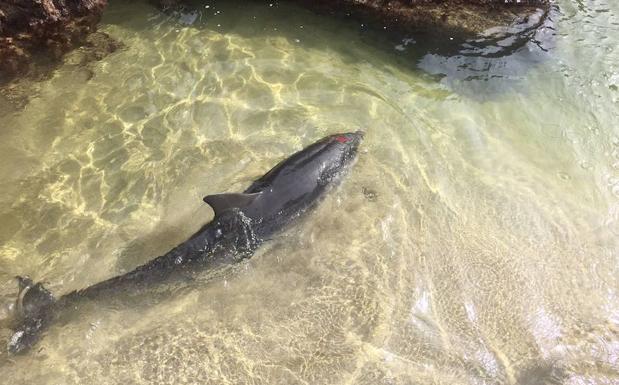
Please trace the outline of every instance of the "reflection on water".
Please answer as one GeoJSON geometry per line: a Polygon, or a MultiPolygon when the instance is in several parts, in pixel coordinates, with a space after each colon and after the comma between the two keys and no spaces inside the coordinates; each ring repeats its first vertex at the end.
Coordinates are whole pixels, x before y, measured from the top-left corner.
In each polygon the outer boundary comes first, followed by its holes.
{"type": "Polygon", "coordinates": [[[265,245],[253,259],[174,296],[129,307],[94,304],[64,324],[52,328],[33,352],[19,357],[0,356],[0,375],[16,384],[36,383],[391,384],[617,383],[619,377],[619,134],[615,122],[619,121],[619,9],[610,1],[561,1],[550,24],[520,48],[492,56],[492,45],[510,45],[510,41],[468,42],[451,54],[423,49],[414,37],[393,44],[393,49],[377,48],[350,22],[339,23],[287,5],[199,3],[184,13],[164,15],[143,3],[112,2],[101,29],[125,43],[126,48],[95,64],[91,77],[61,66],[26,108],[0,117],[0,294],[3,304],[15,298],[14,275],[29,274],[59,295],[128,270],[179,243],[213,215],[200,198],[214,192],[239,191],[287,155],[327,133],[364,129],[367,133],[359,161],[345,183],[299,226],[265,245]]]}

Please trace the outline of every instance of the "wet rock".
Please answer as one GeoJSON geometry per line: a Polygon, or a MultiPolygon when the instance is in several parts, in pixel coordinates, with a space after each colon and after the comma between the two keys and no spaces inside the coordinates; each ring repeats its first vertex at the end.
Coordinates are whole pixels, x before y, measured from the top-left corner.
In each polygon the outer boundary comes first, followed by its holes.
{"type": "Polygon", "coordinates": [[[547,11],[550,3],[546,0],[293,0],[319,12],[357,18],[368,26],[394,33],[425,33],[433,35],[444,35],[465,37],[479,34],[490,29],[503,27],[516,23],[526,22],[529,16],[547,11]]]}
{"type": "Polygon", "coordinates": [[[81,65],[85,65],[91,62],[100,60],[109,54],[114,52],[123,47],[122,43],[112,38],[107,34],[102,32],[95,32],[88,35],[84,40],[80,47],[67,55],[64,59],[65,64],[81,65]]]}
{"type": "MultiPolygon", "coordinates": [[[[426,33],[430,35],[470,37],[491,29],[502,28],[518,23],[526,23],[529,17],[546,13],[550,5],[550,0],[290,0],[317,12],[338,16],[353,17],[360,21],[364,27],[370,27],[397,34],[416,33],[426,33]]],[[[183,3],[183,0],[149,0],[164,8],[172,8],[183,3]]]]}
{"type": "Polygon", "coordinates": [[[94,31],[108,0],[0,0],[0,82],[6,82],[17,75],[24,74],[32,71],[38,65],[43,65],[58,60],[67,52],[84,43],[89,34],[94,31]]]}
{"type": "Polygon", "coordinates": [[[78,48],[71,51],[58,60],[51,58],[40,57],[33,61],[29,56],[19,64],[25,67],[20,71],[12,75],[20,74],[24,76],[8,76],[0,80],[0,114],[5,109],[9,111],[23,108],[33,96],[37,95],[42,81],[50,78],[53,69],[59,64],[64,64],[67,71],[74,71],[76,80],[88,81],[94,74],[90,66],[93,62],[100,60],[109,54],[123,47],[122,43],[115,40],[105,33],[101,32],[92,32],[85,37],[78,48]]]}

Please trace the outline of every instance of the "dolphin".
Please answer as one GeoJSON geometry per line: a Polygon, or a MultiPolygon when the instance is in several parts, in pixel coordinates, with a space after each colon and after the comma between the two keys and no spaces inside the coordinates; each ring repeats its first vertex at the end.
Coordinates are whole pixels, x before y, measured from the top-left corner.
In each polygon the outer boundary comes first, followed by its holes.
{"type": "Polygon", "coordinates": [[[15,318],[13,333],[8,342],[8,351],[14,354],[26,351],[38,341],[46,329],[58,319],[63,310],[75,307],[79,301],[109,298],[114,294],[147,290],[155,285],[168,282],[183,275],[217,266],[233,264],[251,256],[258,246],[288,226],[316,205],[329,189],[336,185],[356,158],[356,154],[364,134],[358,131],[353,133],[343,133],[327,136],[282,161],[260,178],[255,181],[242,193],[226,193],[206,196],[204,200],[214,211],[214,218],[188,239],[168,252],[123,275],[116,276],[80,290],[76,290],[57,298],[40,282],[36,283],[28,277],[18,277],[18,293],[14,308],[15,318]]]}

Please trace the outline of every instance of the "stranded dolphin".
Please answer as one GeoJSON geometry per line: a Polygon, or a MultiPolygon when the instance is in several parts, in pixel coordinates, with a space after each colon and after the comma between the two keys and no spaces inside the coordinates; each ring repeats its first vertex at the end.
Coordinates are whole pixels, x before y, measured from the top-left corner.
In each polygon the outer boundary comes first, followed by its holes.
{"type": "Polygon", "coordinates": [[[331,135],[318,141],[281,162],[254,183],[242,193],[230,193],[206,196],[203,200],[213,208],[215,215],[213,219],[187,240],[164,255],[158,257],[126,274],[114,277],[81,290],[71,292],[57,299],[40,283],[35,283],[28,278],[18,277],[19,290],[15,308],[16,322],[7,349],[12,353],[22,352],[36,343],[45,329],[58,317],[62,310],[74,306],[79,300],[104,298],[124,290],[142,290],[156,284],[171,280],[174,276],[218,265],[234,263],[251,256],[259,245],[284,228],[318,202],[327,190],[339,181],[344,172],[356,157],[357,150],[364,134],[360,132],[331,135]]]}

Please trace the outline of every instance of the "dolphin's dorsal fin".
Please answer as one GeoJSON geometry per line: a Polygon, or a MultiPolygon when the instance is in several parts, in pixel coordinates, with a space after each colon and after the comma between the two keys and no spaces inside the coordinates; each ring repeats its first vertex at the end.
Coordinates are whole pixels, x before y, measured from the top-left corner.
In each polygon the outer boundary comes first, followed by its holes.
{"type": "Polygon", "coordinates": [[[237,193],[225,193],[221,194],[209,195],[202,199],[213,208],[216,216],[227,209],[236,208],[241,209],[250,205],[255,201],[255,199],[261,195],[261,193],[253,193],[249,194],[237,193]]]}

